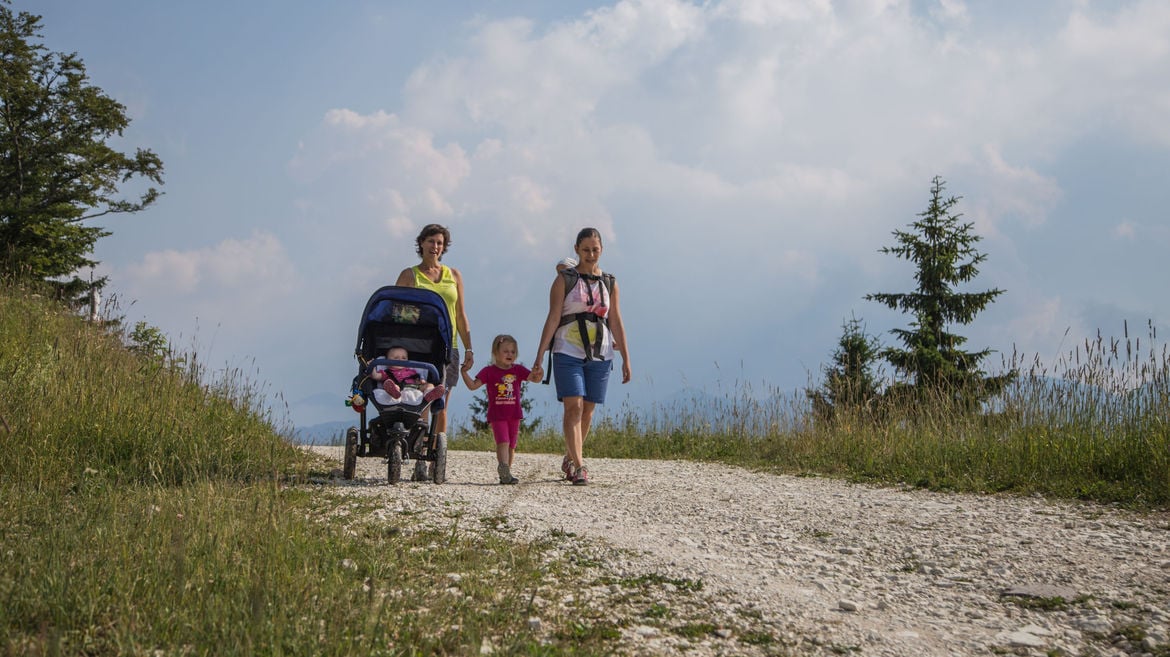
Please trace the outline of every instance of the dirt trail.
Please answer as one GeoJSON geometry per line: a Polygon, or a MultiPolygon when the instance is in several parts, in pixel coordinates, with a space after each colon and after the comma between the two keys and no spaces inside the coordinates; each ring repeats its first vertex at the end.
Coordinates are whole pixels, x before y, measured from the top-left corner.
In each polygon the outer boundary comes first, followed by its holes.
{"type": "MultiPolygon", "coordinates": [[[[382,459],[359,458],[357,480],[339,485],[346,493],[383,498],[390,509],[439,510],[454,503],[479,516],[507,515],[509,524],[534,537],[558,530],[598,539],[633,553],[633,566],[674,578],[698,580],[731,604],[753,609],[760,622],[811,652],[833,652],[843,646],[866,655],[981,655],[1007,650],[1022,654],[1166,654],[1170,621],[1170,514],[1136,514],[1105,506],[1024,498],[947,494],[849,484],[838,480],[769,475],[726,466],[680,462],[590,459],[591,484],[576,488],[560,480],[560,456],[520,454],[514,469],[520,485],[496,485],[494,456],[486,453],[451,452],[447,485],[412,483],[387,486],[382,459]]],[[[645,652],[656,652],[655,635],[632,638],[646,643],[645,652]]],[[[338,459],[340,448],[314,448],[338,459]]]]}

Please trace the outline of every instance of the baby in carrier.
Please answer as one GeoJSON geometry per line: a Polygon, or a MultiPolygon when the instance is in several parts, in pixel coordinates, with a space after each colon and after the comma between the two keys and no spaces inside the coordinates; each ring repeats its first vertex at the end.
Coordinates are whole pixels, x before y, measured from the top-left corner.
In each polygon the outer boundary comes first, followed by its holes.
{"type": "MultiPolygon", "coordinates": [[[[398,404],[405,404],[415,406],[432,402],[445,394],[445,387],[441,384],[437,386],[426,381],[426,374],[414,368],[396,365],[377,365],[371,373],[371,378],[382,385],[373,389],[374,401],[382,407],[398,404]]],[[[405,348],[396,346],[388,349],[386,359],[404,361],[409,360],[409,354],[405,348]]]]}

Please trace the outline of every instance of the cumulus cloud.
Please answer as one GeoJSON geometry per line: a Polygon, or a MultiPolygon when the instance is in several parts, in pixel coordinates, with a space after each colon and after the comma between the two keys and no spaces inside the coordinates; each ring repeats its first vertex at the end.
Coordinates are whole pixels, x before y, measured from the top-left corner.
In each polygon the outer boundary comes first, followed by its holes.
{"type": "Polygon", "coordinates": [[[283,295],[293,288],[293,267],[280,241],[272,234],[257,232],[245,240],[228,239],[208,248],[185,251],[170,249],[146,254],[141,262],[129,266],[124,273],[128,284],[139,290],[168,291],[180,295],[226,289],[243,288],[260,293],[283,295]]]}
{"type": "Polygon", "coordinates": [[[333,201],[331,218],[339,214],[356,218],[358,225],[381,226],[394,237],[402,236],[404,226],[411,223],[426,223],[452,216],[457,211],[451,195],[460,188],[470,169],[469,158],[461,146],[452,142],[440,144],[429,130],[404,124],[398,116],[379,110],[366,116],[347,109],[333,109],[326,113],[318,130],[310,139],[303,141],[289,165],[290,173],[305,186],[324,185],[334,190],[328,200],[333,201]],[[354,205],[354,199],[362,199],[364,203],[354,205]]]}
{"type": "MultiPolygon", "coordinates": [[[[394,125],[413,124],[426,134],[464,134],[462,148],[476,152],[450,192],[464,200],[432,208],[433,213],[495,210],[500,217],[533,214],[532,195],[515,193],[517,179],[541,190],[538,214],[553,218],[568,205],[624,193],[669,193],[698,200],[760,192],[761,207],[780,198],[849,196],[927,180],[936,172],[968,167],[993,183],[1008,181],[1020,191],[1001,201],[996,211],[1039,224],[1060,194],[1057,185],[1022,163],[1047,154],[1054,140],[1086,130],[1079,118],[1102,110],[1100,95],[1074,95],[1073,80],[1084,73],[1070,58],[1084,58],[1088,44],[1131,37],[1149,45],[1139,48],[1138,67],[1152,74],[1159,62],[1156,29],[1135,34],[1125,27],[1164,13],[1146,5],[1130,17],[1093,19],[1073,14],[1063,38],[1005,43],[965,32],[940,34],[902,3],[762,3],[749,1],[703,4],[659,0],[620,3],[544,29],[523,18],[482,24],[464,53],[446,54],[417,69],[408,84],[406,109],[394,125]],[[1013,143],[1011,162],[994,143],[1013,143]],[[1073,108],[1054,116],[1057,102],[1073,108]]],[[[930,16],[941,24],[969,31],[972,21],[967,5],[951,0],[929,5],[930,16]]],[[[346,123],[392,123],[376,112],[363,122],[346,116],[346,123]]]]}
{"type": "MultiPolygon", "coordinates": [[[[1167,40],[1170,12],[1162,2],[1139,2],[1111,14],[1094,15],[1074,9],[1059,32],[1048,37],[983,34],[970,6],[957,0],[927,3],[924,16],[902,2],[764,2],[741,0],[697,5],[679,0],[628,0],[544,27],[523,18],[482,22],[462,50],[446,51],[413,71],[401,114],[336,109],[326,115],[318,145],[297,157],[293,169],[325,171],[358,160],[408,202],[388,214],[402,219],[447,218],[470,214],[555,220],[577,206],[621,194],[667,193],[697,201],[758,193],[760,207],[801,198],[822,204],[863,193],[878,201],[894,186],[921,185],[937,172],[970,171],[999,195],[988,217],[1013,216],[1027,224],[1041,224],[1060,195],[1059,185],[1027,163],[1051,156],[1051,148],[1101,125],[1085,117],[1121,112],[1145,134],[1167,130],[1142,118],[1167,114],[1157,91],[1119,105],[1117,87],[1168,89],[1167,40]],[[1010,157],[999,144],[1012,143],[1010,157]]],[[[839,212],[840,221],[863,221],[862,216],[839,212]]]]}
{"type": "MultiPolygon", "coordinates": [[[[522,18],[476,22],[468,40],[445,48],[414,69],[404,86],[402,106],[362,113],[346,108],[329,111],[290,165],[300,182],[364,204],[347,208],[393,236],[404,237],[423,222],[440,221],[457,226],[461,245],[475,244],[486,271],[502,256],[520,263],[549,260],[581,225],[596,225],[605,233],[608,265],[638,267],[640,281],[626,283],[633,292],[672,289],[672,272],[703,266],[752,267],[755,282],[811,298],[820,291],[857,299],[870,291],[902,287],[908,274],[876,250],[926,206],[931,177],[941,174],[979,234],[1022,261],[1033,253],[1013,242],[1074,221],[1067,212],[1068,180],[1055,164],[1084,141],[1112,137],[1170,145],[1169,6],[1156,0],[1136,0],[1114,9],[1076,3],[1046,10],[1032,25],[1009,25],[984,5],[953,0],[913,3],[895,0],[840,2],[626,0],[548,25],[522,18]]],[[[1038,342],[1059,338],[1076,304],[1036,291],[1007,328],[1038,342]]],[[[701,297],[722,294],[718,274],[696,281],[701,297]]],[[[995,263],[1012,274],[1027,275],[1027,267],[1005,258],[995,263]]],[[[1131,237],[1141,226],[1137,220],[1117,225],[1115,236],[1131,237]]]]}
{"type": "MultiPolygon", "coordinates": [[[[1055,42],[1053,68],[1063,75],[1061,101],[1088,114],[1095,114],[1135,140],[1155,139],[1163,146],[1170,145],[1170,127],[1164,119],[1170,108],[1170,4],[1153,0],[1128,4],[1111,13],[1093,14],[1084,9],[1073,12],[1055,42]]],[[[1060,113],[1069,114],[1069,106],[1060,113]]]]}
{"type": "Polygon", "coordinates": [[[288,317],[287,308],[301,287],[299,275],[282,242],[272,234],[259,231],[244,239],[226,239],[209,247],[187,250],[169,249],[147,253],[140,261],[110,272],[123,300],[142,301],[152,308],[150,322],[172,332],[196,320],[212,325],[229,324],[233,331],[254,330],[256,326],[270,325],[275,317],[288,317]]]}

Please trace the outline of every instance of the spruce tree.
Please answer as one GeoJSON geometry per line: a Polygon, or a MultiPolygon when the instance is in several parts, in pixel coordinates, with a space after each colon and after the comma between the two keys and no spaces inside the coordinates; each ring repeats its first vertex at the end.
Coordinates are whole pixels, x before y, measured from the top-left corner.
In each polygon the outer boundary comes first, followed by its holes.
{"type": "Polygon", "coordinates": [[[912,315],[915,319],[908,328],[891,330],[903,347],[886,347],[880,355],[908,379],[919,399],[928,394],[972,408],[980,401],[1002,389],[1012,375],[990,377],[980,370],[980,363],[992,352],[989,348],[971,352],[963,349],[966,338],[947,329],[954,324],[967,325],[989,304],[1005,291],[1000,289],[972,292],[960,291],[959,287],[975,278],[987,256],[974,248],[981,238],[973,232],[973,223],[960,221],[962,215],[954,212],[959,197],[944,197],[945,182],[938,175],[932,180],[930,204],[907,229],[894,231],[896,245],[881,248],[880,252],[908,260],[916,266],[916,288],[913,292],[868,294],[865,298],[912,315]]]}
{"type": "Polygon", "coordinates": [[[812,403],[816,419],[830,422],[839,412],[868,411],[871,402],[879,396],[879,384],[872,368],[879,356],[880,344],[876,338],[867,334],[860,319],[853,317],[843,323],[843,331],[832,357],[832,363],[823,368],[824,380],[820,388],[807,390],[806,394],[812,403]]]}

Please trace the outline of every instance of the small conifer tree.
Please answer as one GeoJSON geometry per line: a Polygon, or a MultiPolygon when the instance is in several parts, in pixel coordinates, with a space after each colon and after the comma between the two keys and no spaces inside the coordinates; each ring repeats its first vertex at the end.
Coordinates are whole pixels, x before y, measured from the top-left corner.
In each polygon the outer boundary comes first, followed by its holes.
{"type": "Polygon", "coordinates": [[[879,396],[879,384],[873,368],[879,356],[880,345],[876,337],[867,334],[861,320],[853,316],[842,324],[843,332],[832,357],[832,363],[823,368],[824,380],[819,389],[805,390],[812,404],[816,419],[829,422],[840,412],[869,410],[870,403],[879,396]]]}
{"type": "Polygon", "coordinates": [[[909,328],[891,330],[903,347],[887,347],[880,354],[906,378],[915,396],[921,398],[926,395],[949,400],[970,408],[1003,388],[1013,375],[988,376],[978,368],[992,350],[965,351],[966,338],[950,331],[949,326],[968,324],[1005,290],[995,289],[972,292],[960,291],[959,286],[974,280],[987,256],[974,248],[981,238],[973,232],[973,223],[960,222],[961,214],[953,212],[959,197],[944,197],[945,182],[937,176],[932,180],[930,204],[907,229],[894,231],[896,245],[883,248],[879,251],[908,260],[916,266],[916,289],[910,292],[869,294],[864,297],[909,314],[914,318],[909,328]]]}

